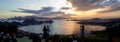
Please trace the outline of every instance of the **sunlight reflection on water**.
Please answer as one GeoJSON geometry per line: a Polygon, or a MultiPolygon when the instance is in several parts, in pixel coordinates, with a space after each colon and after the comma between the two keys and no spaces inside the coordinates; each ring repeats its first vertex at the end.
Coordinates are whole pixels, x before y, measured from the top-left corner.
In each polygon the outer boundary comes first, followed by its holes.
{"type": "MultiPolygon", "coordinates": [[[[75,34],[79,34],[80,32],[80,24],[78,24],[74,21],[58,20],[52,20],[55,22],[51,24],[45,23],[47,24],[35,25],[31,25],[27,26],[19,27],[19,30],[23,30],[28,32],[37,33],[43,33],[42,30],[44,25],[49,25],[51,32],[50,30],[50,34],[62,34],[66,35],[75,34]]],[[[93,31],[104,30],[106,28],[101,26],[85,25],[85,32],[88,33],[91,31],[93,31]]]]}

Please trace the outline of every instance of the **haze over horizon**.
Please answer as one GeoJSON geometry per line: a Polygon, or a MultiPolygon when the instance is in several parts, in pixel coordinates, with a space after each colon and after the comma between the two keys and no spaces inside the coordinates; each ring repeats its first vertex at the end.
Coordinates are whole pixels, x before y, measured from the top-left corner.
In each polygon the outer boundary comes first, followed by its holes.
{"type": "Polygon", "coordinates": [[[31,16],[33,15],[41,17],[45,17],[52,18],[59,17],[74,18],[80,19],[89,18],[116,18],[120,17],[120,0],[0,0],[0,18],[8,18],[16,16],[31,16]]]}

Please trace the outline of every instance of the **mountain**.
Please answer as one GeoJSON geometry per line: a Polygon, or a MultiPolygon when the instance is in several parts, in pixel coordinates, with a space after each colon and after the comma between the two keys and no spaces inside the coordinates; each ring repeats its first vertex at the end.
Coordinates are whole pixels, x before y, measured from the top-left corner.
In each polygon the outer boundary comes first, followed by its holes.
{"type": "Polygon", "coordinates": [[[33,18],[37,20],[38,19],[66,19],[62,17],[60,17],[50,18],[44,17],[32,16],[27,16],[21,17],[20,16],[16,17],[8,18],[8,20],[23,20],[33,18]]]}

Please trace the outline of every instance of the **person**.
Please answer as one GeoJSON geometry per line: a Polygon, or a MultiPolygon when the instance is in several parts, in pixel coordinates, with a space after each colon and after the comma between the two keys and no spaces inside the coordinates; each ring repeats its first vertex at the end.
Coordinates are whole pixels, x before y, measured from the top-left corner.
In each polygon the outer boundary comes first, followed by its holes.
{"type": "Polygon", "coordinates": [[[112,42],[117,42],[117,38],[115,37],[113,37],[112,40],[112,42]]]}
{"type": "Polygon", "coordinates": [[[46,38],[47,30],[46,26],[44,26],[43,31],[43,38],[46,38]]]}
{"type": "Polygon", "coordinates": [[[0,42],[2,42],[2,41],[4,37],[3,36],[3,32],[0,32],[0,42]]]}
{"type": "Polygon", "coordinates": [[[5,40],[4,38],[4,42],[17,42],[17,41],[14,37],[8,36],[5,40]]]}
{"type": "Polygon", "coordinates": [[[81,38],[81,42],[84,42],[84,38],[85,34],[84,29],[85,31],[84,27],[85,29],[84,25],[81,25],[81,36],[80,34],[81,38]]]}
{"type": "Polygon", "coordinates": [[[49,36],[50,30],[50,29],[48,25],[47,26],[47,32],[49,36]]]}
{"type": "Polygon", "coordinates": [[[40,38],[38,34],[35,34],[32,40],[32,42],[41,42],[42,39],[40,38]]]}
{"type": "Polygon", "coordinates": [[[48,36],[49,38],[48,30],[46,26],[44,26],[43,31],[43,40],[44,38],[46,42],[48,42],[48,36]]]}

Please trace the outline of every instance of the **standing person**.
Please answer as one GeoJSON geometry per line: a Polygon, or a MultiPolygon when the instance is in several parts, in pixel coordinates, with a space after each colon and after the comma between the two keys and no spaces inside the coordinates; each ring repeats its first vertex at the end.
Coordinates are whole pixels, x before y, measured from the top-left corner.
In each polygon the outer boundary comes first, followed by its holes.
{"type": "Polygon", "coordinates": [[[47,30],[46,26],[44,26],[43,31],[43,39],[45,39],[46,38],[48,33],[47,34],[47,30]]]}
{"type": "Polygon", "coordinates": [[[85,31],[83,30],[85,30],[84,25],[81,25],[81,30],[80,28],[81,32],[81,36],[80,34],[81,38],[81,42],[84,42],[85,31]]]}
{"type": "Polygon", "coordinates": [[[4,40],[4,42],[9,42],[10,37],[6,37],[4,40]]]}
{"type": "Polygon", "coordinates": [[[3,32],[0,32],[0,42],[2,42],[4,37],[3,36],[3,32]]]}
{"type": "Polygon", "coordinates": [[[48,36],[49,38],[48,34],[49,36],[48,31],[48,30],[46,26],[44,26],[43,31],[43,40],[44,38],[46,42],[48,42],[48,36]]]}
{"type": "Polygon", "coordinates": [[[11,35],[11,40],[14,42],[18,42],[17,39],[12,36],[11,35]]]}
{"type": "Polygon", "coordinates": [[[47,30],[48,36],[50,33],[50,29],[48,25],[47,26],[47,30]]]}
{"type": "Polygon", "coordinates": [[[108,38],[108,42],[117,42],[117,38],[112,35],[109,35],[108,38]]]}
{"type": "Polygon", "coordinates": [[[32,37],[32,42],[41,42],[41,39],[38,34],[35,34],[33,38],[32,37]]]}
{"type": "Polygon", "coordinates": [[[47,25],[47,40],[49,40],[49,38],[50,30],[49,25],[47,25]]]}

